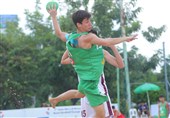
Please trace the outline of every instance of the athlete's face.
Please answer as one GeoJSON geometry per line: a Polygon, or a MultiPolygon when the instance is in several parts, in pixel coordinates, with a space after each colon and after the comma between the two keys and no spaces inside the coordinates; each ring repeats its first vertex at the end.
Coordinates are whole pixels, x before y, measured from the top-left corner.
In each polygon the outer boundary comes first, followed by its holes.
{"type": "Polygon", "coordinates": [[[164,102],[165,101],[164,97],[161,97],[159,98],[160,102],[164,102]]]}
{"type": "Polygon", "coordinates": [[[92,25],[90,19],[86,18],[81,22],[83,23],[78,23],[77,25],[79,30],[82,32],[87,32],[91,30],[92,29],[92,25]]]}

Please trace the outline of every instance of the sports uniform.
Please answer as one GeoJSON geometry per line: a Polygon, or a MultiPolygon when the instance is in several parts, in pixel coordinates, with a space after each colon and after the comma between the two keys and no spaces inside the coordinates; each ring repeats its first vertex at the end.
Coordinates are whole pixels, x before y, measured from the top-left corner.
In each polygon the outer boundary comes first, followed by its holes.
{"type": "Polygon", "coordinates": [[[167,102],[161,103],[160,101],[159,106],[160,114],[160,118],[167,118],[167,115],[168,111],[166,107],[167,107],[167,102]]]}
{"type": "Polygon", "coordinates": [[[104,94],[99,91],[98,87],[99,79],[103,71],[104,65],[104,59],[103,50],[102,48],[97,46],[98,45],[92,45],[92,47],[88,49],[77,48],[77,47],[72,46],[71,41],[76,39],[82,35],[89,34],[85,32],[86,33],[81,33],[77,34],[77,33],[70,34],[66,43],[67,50],[69,51],[69,57],[73,59],[75,64],[73,66],[80,79],[78,86],[78,88],[79,92],[80,92],[86,96],[91,106],[94,107],[102,104],[109,99],[108,98],[105,94],[104,94]]]}
{"type": "Polygon", "coordinates": [[[70,52],[69,55],[74,61],[76,63],[73,66],[75,69],[79,77],[79,85],[78,89],[81,93],[85,94],[85,97],[81,99],[81,114],[83,118],[89,118],[94,116],[95,115],[95,111],[93,110],[92,106],[97,106],[104,103],[105,115],[108,118],[112,118],[113,116],[113,112],[112,112],[110,99],[108,93],[107,87],[105,82],[104,73],[103,75],[104,59],[103,51],[102,47],[98,47],[97,45],[91,45],[93,46],[89,49],[82,49],[80,48],[76,49],[76,48],[78,45],[78,41],[74,39],[76,39],[78,37],[88,33],[84,33],[78,34],[74,33],[71,35],[66,35],[67,43],[66,42],[67,50],[70,52]],[[74,56],[73,54],[74,52],[74,56]],[[90,103],[89,101],[90,99],[90,103]]]}
{"type": "MultiPolygon", "coordinates": [[[[100,81],[98,85],[98,87],[99,91],[108,96],[108,101],[107,101],[103,103],[104,105],[105,113],[105,117],[108,118],[113,118],[113,114],[111,104],[110,98],[108,92],[107,85],[106,87],[105,77],[103,73],[100,77],[100,81]]],[[[94,117],[95,113],[95,112],[91,106],[90,105],[86,97],[82,98],[81,99],[81,114],[82,118],[90,118],[94,117]]]]}

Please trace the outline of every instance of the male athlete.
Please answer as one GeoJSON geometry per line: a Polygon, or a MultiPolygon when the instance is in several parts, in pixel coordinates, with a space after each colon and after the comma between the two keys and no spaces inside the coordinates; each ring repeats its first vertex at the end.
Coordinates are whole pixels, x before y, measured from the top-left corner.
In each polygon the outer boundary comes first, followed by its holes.
{"type": "MultiPolygon", "coordinates": [[[[69,53],[70,58],[74,61],[74,68],[80,80],[79,83],[78,88],[79,94],[83,96],[84,95],[86,96],[90,104],[93,108],[95,112],[95,118],[104,118],[105,116],[105,112],[103,103],[107,101],[108,101],[108,99],[107,95],[101,93],[98,88],[99,81],[101,76],[102,76],[104,64],[104,59],[103,50],[99,45],[105,46],[109,46],[117,44],[126,41],[128,42],[133,40],[136,39],[136,35],[130,37],[116,38],[107,38],[103,40],[103,39],[98,37],[94,34],[90,33],[86,33],[88,32],[92,29],[92,25],[90,19],[91,15],[87,12],[83,10],[79,10],[73,14],[72,19],[77,28],[77,32],[70,35],[66,43],[66,46],[69,53]],[[77,45],[76,47],[72,45],[72,41],[77,41],[77,45]]],[[[55,9],[52,9],[48,11],[51,15],[56,34],[61,40],[66,41],[65,37],[67,33],[62,32],[57,21],[56,17],[57,13],[55,9]]]]}
{"type": "Polygon", "coordinates": [[[158,118],[168,118],[169,114],[169,105],[167,101],[165,101],[165,97],[162,95],[160,95],[159,98],[158,111],[158,118]]]}

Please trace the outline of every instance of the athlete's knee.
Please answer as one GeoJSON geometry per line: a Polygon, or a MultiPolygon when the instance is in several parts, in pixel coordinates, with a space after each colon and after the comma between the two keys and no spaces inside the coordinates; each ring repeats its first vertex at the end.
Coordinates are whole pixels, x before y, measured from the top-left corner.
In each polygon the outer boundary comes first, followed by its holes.
{"type": "Polygon", "coordinates": [[[96,112],[95,117],[93,118],[105,118],[105,112],[96,112]]]}
{"type": "Polygon", "coordinates": [[[78,91],[77,91],[75,95],[75,98],[83,98],[85,95],[81,93],[78,91]]]}
{"type": "Polygon", "coordinates": [[[94,118],[105,118],[105,111],[103,103],[102,105],[101,105],[94,107],[95,113],[96,113],[94,118]]]}

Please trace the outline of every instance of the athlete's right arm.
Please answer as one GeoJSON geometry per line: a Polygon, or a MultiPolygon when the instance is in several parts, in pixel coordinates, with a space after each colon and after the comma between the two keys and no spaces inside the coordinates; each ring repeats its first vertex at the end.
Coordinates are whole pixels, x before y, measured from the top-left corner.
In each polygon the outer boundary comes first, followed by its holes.
{"type": "Polygon", "coordinates": [[[105,39],[97,37],[97,36],[91,33],[89,34],[88,35],[85,40],[86,41],[92,43],[90,44],[95,44],[104,46],[108,46],[118,44],[122,42],[126,42],[124,41],[129,42],[133,40],[137,39],[137,35],[135,35],[128,37],[113,38],[105,38],[105,39]]]}
{"type": "Polygon", "coordinates": [[[167,115],[168,118],[170,110],[169,108],[169,104],[167,103],[166,103],[167,115]]]}
{"type": "Polygon", "coordinates": [[[57,11],[54,9],[49,10],[48,12],[50,15],[52,19],[53,24],[56,36],[60,38],[62,41],[66,42],[66,40],[65,36],[67,33],[61,31],[59,24],[57,20],[57,16],[56,18],[57,14],[57,11]]]}

